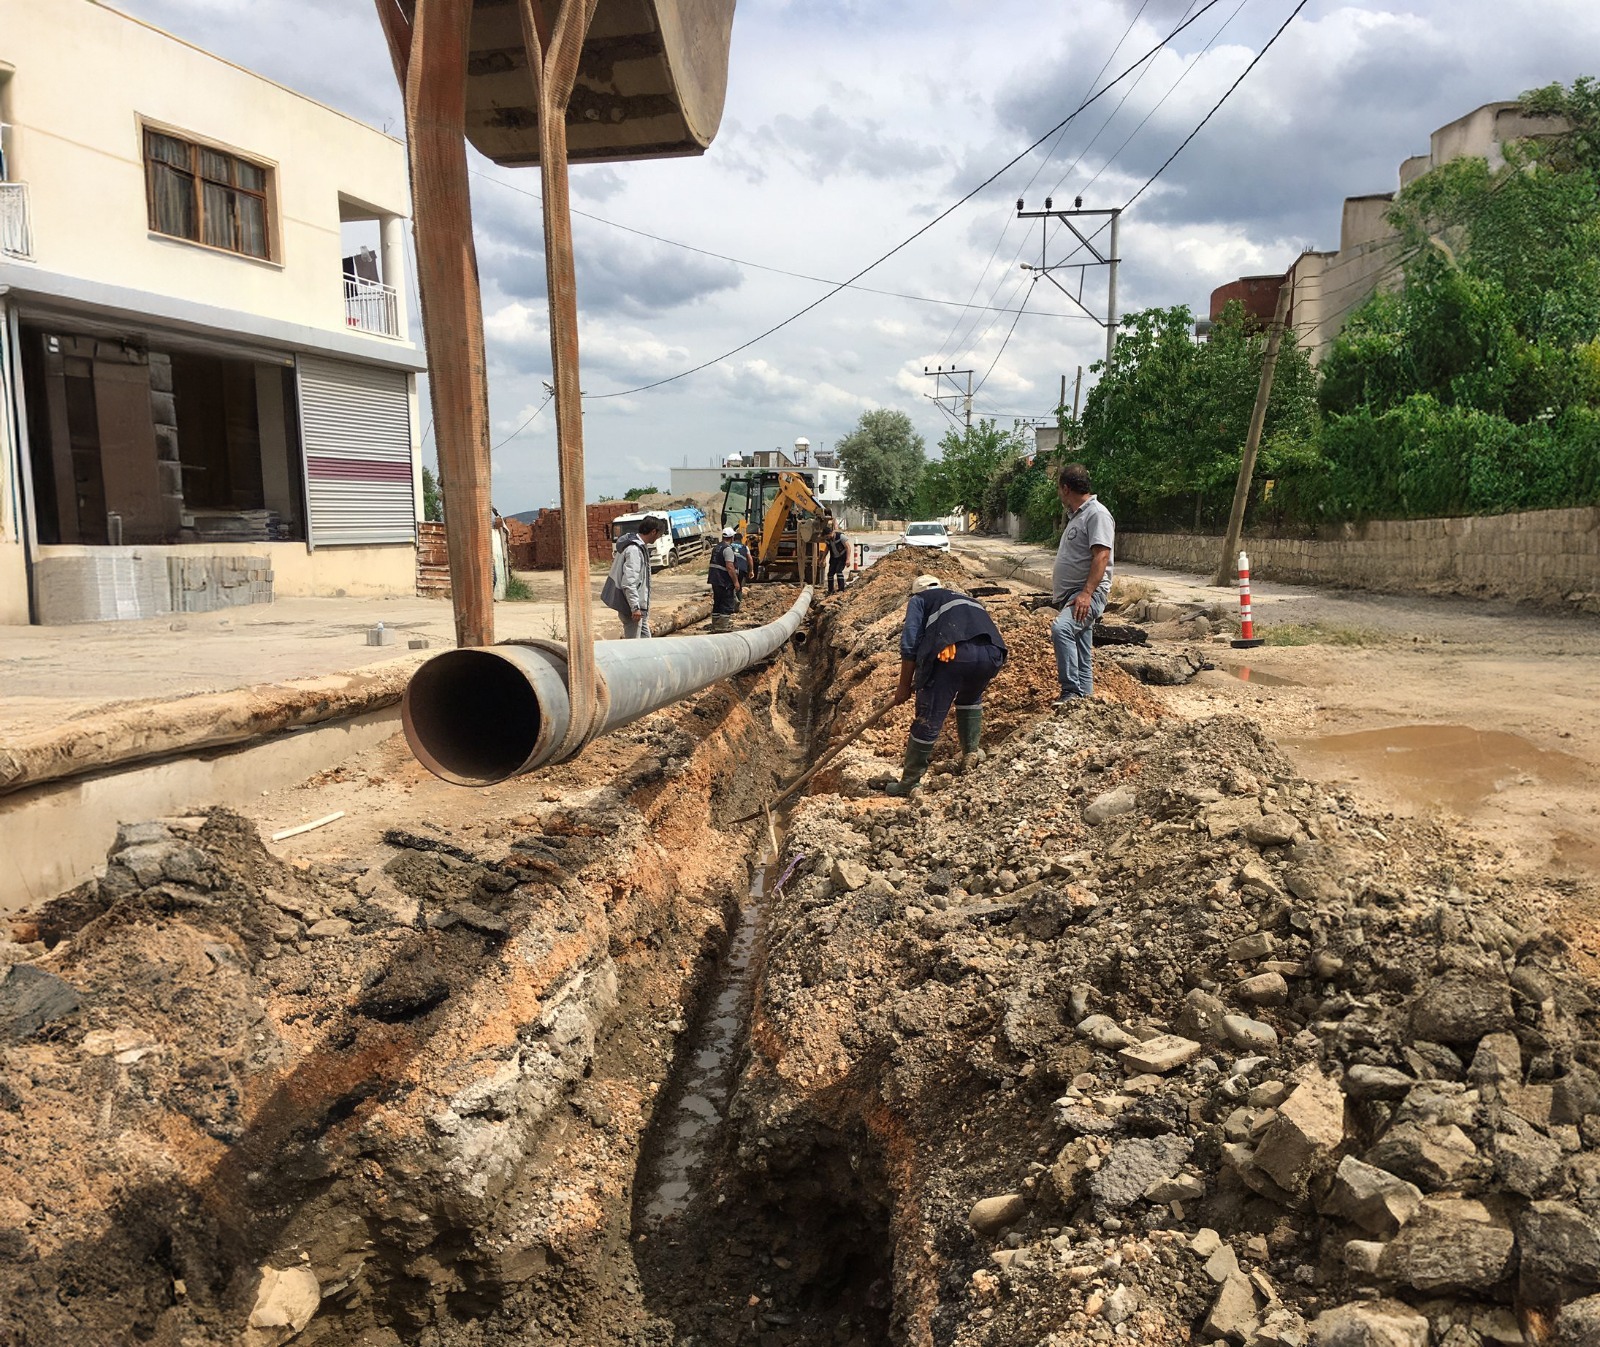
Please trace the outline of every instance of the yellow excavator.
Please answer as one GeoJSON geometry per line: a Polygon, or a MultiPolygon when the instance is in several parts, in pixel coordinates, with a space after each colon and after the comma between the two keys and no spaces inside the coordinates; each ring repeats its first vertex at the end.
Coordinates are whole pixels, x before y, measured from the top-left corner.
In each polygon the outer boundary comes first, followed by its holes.
{"type": "Polygon", "coordinates": [[[816,500],[805,474],[777,469],[751,471],[724,477],[723,528],[732,527],[750,549],[755,580],[788,579],[802,584],[819,582],[826,574],[826,546],[824,539],[834,523],[832,514],[816,500]]]}

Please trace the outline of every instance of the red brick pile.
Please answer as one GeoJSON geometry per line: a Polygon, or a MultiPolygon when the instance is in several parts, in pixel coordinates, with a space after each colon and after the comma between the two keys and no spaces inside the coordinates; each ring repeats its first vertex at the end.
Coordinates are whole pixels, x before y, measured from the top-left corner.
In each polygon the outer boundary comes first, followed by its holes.
{"type": "MultiPolygon", "coordinates": [[[[561,510],[544,510],[531,529],[531,554],[526,569],[560,569],[563,556],[561,510]]],[[[595,561],[609,561],[613,555],[609,524],[618,516],[636,511],[634,502],[616,501],[589,505],[587,509],[587,526],[589,559],[595,561]]],[[[524,568],[520,561],[514,565],[524,568]]]]}
{"type": "Polygon", "coordinates": [[[444,524],[435,522],[419,522],[417,560],[419,596],[449,599],[451,592],[447,544],[444,524]]]}
{"type": "Polygon", "coordinates": [[[509,543],[509,565],[512,570],[529,570],[536,569],[534,545],[534,526],[525,521],[507,517],[504,521],[507,528],[509,543]]]}

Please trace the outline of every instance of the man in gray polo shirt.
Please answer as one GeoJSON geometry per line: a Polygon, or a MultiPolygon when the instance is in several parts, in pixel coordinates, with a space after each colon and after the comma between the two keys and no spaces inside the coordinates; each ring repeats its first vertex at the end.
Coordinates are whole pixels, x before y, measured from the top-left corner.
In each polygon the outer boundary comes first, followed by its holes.
{"type": "Polygon", "coordinates": [[[1115,525],[1110,511],[1092,494],[1089,471],[1081,464],[1068,464],[1059,471],[1058,492],[1067,512],[1067,524],[1060,541],[1052,575],[1054,605],[1061,610],[1050,626],[1061,691],[1058,707],[1091,695],[1093,626],[1105,607],[1111,587],[1115,525]]]}

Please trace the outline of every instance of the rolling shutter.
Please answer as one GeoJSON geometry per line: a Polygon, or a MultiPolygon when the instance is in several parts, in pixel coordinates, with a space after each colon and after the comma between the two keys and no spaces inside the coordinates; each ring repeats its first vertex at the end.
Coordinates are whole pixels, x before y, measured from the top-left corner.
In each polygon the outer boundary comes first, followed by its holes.
{"type": "Polygon", "coordinates": [[[297,359],[300,419],[312,545],[414,543],[416,534],[408,379],[403,372],[300,354],[297,359]]]}

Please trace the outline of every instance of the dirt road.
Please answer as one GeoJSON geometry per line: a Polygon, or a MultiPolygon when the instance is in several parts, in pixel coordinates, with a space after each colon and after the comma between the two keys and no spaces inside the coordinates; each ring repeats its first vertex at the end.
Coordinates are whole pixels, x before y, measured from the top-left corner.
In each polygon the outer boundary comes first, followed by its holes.
{"type": "MultiPolygon", "coordinates": [[[[1164,695],[1181,714],[1198,717],[1234,707],[1253,716],[1282,744],[1299,770],[1313,780],[1348,784],[1366,799],[1402,815],[1436,812],[1458,815],[1484,840],[1503,848],[1512,867],[1600,873],[1600,704],[1591,692],[1600,676],[1600,621],[1497,602],[1318,590],[1256,579],[1252,591],[1257,627],[1269,644],[1249,652],[1234,651],[1223,635],[1201,644],[1218,669],[1164,695]]],[[[1125,584],[1176,604],[1237,604],[1236,594],[1197,577],[1120,564],[1116,573],[1125,584]]],[[[1050,549],[972,537],[959,543],[962,553],[987,565],[1049,571],[1050,549]]]]}

